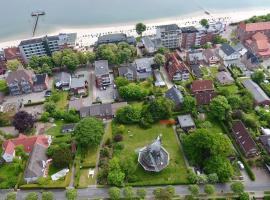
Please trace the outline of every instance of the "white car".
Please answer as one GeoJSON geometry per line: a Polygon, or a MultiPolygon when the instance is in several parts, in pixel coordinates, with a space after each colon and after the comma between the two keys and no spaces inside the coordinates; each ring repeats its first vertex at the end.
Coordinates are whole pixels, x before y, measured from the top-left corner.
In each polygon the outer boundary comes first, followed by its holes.
{"type": "Polygon", "coordinates": [[[243,170],[244,168],[244,166],[242,162],[241,161],[237,161],[237,163],[240,169],[243,170]]]}

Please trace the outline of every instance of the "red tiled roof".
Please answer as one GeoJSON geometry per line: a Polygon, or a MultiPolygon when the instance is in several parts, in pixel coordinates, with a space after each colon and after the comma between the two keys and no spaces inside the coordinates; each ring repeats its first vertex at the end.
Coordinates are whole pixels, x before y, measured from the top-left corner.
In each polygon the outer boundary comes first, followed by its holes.
{"type": "Polygon", "coordinates": [[[16,146],[23,145],[24,149],[24,150],[26,153],[30,153],[32,150],[35,144],[39,144],[44,146],[47,147],[49,146],[48,140],[47,136],[43,135],[33,136],[28,136],[21,134],[20,134],[18,138],[7,140],[3,143],[3,148],[5,152],[5,153],[12,154],[14,151],[16,146]]]}
{"type": "Polygon", "coordinates": [[[244,23],[240,23],[239,27],[245,31],[247,32],[256,31],[262,31],[270,29],[270,22],[260,22],[256,23],[250,23],[246,24],[244,23]]]}
{"type": "Polygon", "coordinates": [[[166,56],[167,62],[168,63],[167,66],[167,70],[170,77],[172,77],[176,74],[175,73],[179,72],[183,72],[188,70],[184,64],[185,63],[180,62],[180,61],[177,57],[176,53],[171,53],[166,56]]]}
{"type": "Polygon", "coordinates": [[[4,49],[4,55],[7,60],[17,59],[17,58],[21,56],[20,51],[18,47],[12,47],[4,49]]]}
{"type": "Polygon", "coordinates": [[[196,80],[192,82],[191,89],[193,93],[207,91],[212,91],[214,90],[213,81],[211,80],[196,80]]]}

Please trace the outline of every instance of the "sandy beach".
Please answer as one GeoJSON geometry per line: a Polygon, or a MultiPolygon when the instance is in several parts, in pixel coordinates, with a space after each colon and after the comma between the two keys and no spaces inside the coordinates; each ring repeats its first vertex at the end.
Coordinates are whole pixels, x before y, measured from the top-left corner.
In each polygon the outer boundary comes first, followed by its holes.
{"type": "MultiPolygon", "coordinates": [[[[155,32],[156,26],[175,23],[181,27],[194,25],[194,26],[198,25],[200,20],[204,18],[209,20],[210,24],[212,22],[220,21],[227,24],[238,22],[249,18],[255,15],[264,15],[270,13],[270,8],[257,8],[255,9],[245,9],[241,10],[237,9],[228,11],[217,11],[213,12],[209,15],[203,12],[193,13],[176,17],[144,21],[142,22],[146,24],[147,28],[143,35],[153,35],[155,32]]],[[[55,35],[59,33],[77,33],[77,42],[80,47],[87,46],[94,44],[97,40],[98,36],[111,33],[125,33],[128,35],[137,36],[135,29],[134,30],[136,22],[131,22],[123,24],[119,24],[101,25],[93,27],[71,28],[65,28],[67,27],[60,28],[56,31],[47,34],[50,35],[55,35]]],[[[4,48],[18,45],[20,41],[28,38],[18,38],[18,40],[8,41],[0,43],[0,48],[4,48]]]]}

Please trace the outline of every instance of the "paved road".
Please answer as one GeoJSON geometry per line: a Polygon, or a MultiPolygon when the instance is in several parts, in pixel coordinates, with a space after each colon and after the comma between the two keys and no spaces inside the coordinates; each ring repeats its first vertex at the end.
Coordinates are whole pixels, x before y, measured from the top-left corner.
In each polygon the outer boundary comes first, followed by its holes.
{"type": "MultiPolygon", "coordinates": [[[[97,188],[93,186],[85,189],[78,189],[78,199],[89,199],[100,198],[104,198],[108,197],[108,188],[97,188]]],[[[270,188],[270,182],[263,184],[259,184],[255,182],[251,184],[246,185],[246,191],[251,192],[255,192],[257,196],[259,196],[263,195],[263,191],[269,190],[270,188]]],[[[178,185],[180,186],[175,186],[175,189],[176,193],[182,196],[190,194],[188,190],[188,186],[182,185],[178,185]]],[[[42,190],[19,190],[17,194],[17,199],[19,200],[23,200],[27,194],[28,193],[33,191],[37,192],[41,195],[42,190]]],[[[230,185],[228,184],[217,184],[216,187],[217,193],[222,193],[231,192],[230,189],[230,185]]],[[[65,190],[52,190],[55,196],[55,199],[60,200],[65,199],[65,190]]],[[[144,187],[147,191],[147,196],[151,198],[153,190],[158,187],[144,187]]],[[[5,194],[6,192],[2,191],[2,194],[0,191],[0,200],[4,200],[5,194]]],[[[203,193],[203,186],[201,186],[200,191],[201,189],[201,193],[203,193]]]]}

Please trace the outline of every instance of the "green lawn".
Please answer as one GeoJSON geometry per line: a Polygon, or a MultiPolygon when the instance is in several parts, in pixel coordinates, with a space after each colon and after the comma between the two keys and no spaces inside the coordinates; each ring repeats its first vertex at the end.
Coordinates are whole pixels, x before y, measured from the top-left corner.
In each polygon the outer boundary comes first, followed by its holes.
{"type": "Polygon", "coordinates": [[[89,186],[90,185],[95,185],[96,181],[96,175],[92,178],[90,175],[88,178],[89,168],[83,168],[85,169],[80,169],[80,173],[79,188],[85,188],[89,186]]]}
{"type": "Polygon", "coordinates": [[[136,157],[137,159],[136,151],[145,146],[151,143],[156,139],[158,135],[162,134],[162,140],[164,148],[169,152],[170,156],[170,161],[169,166],[162,171],[158,173],[153,173],[147,172],[136,162],[133,164],[138,166],[134,175],[137,177],[137,181],[129,184],[132,185],[151,185],[174,184],[187,184],[187,168],[184,161],[183,154],[177,141],[177,139],[172,127],[157,124],[148,129],[142,129],[137,126],[125,126],[129,132],[124,134],[124,138],[123,142],[124,144],[124,148],[118,156],[123,160],[127,157],[136,157]]]}
{"type": "Polygon", "coordinates": [[[67,99],[68,95],[68,92],[66,91],[59,91],[56,93],[60,94],[60,98],[58,102],[56,103],[56,107],[59,109],[66,109],[66,108],[68,104],[68,97],[67,99]]]}
{"type": "Polygon", "coordinates": [[[221,86],[218,86],[218,90],[226,89],[231,92],[229,93],[231,94],[238,94],[239,90],[237,86],[234,84],[230,84],[232,85],[227,85],[223,86],[219,85],[221,86]]]}
{"type": "Polygon", "coordinates": [[[16,166],[15,168],[14,163],[9,163],[11,164],[4,164],[0,166],[0,188],[2,189],[7,188],[14,187],[17,181],[17,179],[19,175],[19,173],[15,172],[18,170],[15,170],[16,166]]]}
{"type": "Polygon", "coordinates": [[[216,78],[216,74],[218,73],[218,67],[216,66],[210,66],[212,67],[204,66],[206,67],[201,67],[201,70],[203,75],[203,79],[210,79],[212,80],[216,78]]]}
{"type": "Polygon", "coordinates": [[[55,136],[62,135],[61,132],[62,127],[64,123],[63,121],[59,120],[60,121],[55,121],[54,124],[57,125],[50,128],[46,131],[46,134],[49,135],[55,136]]]}

